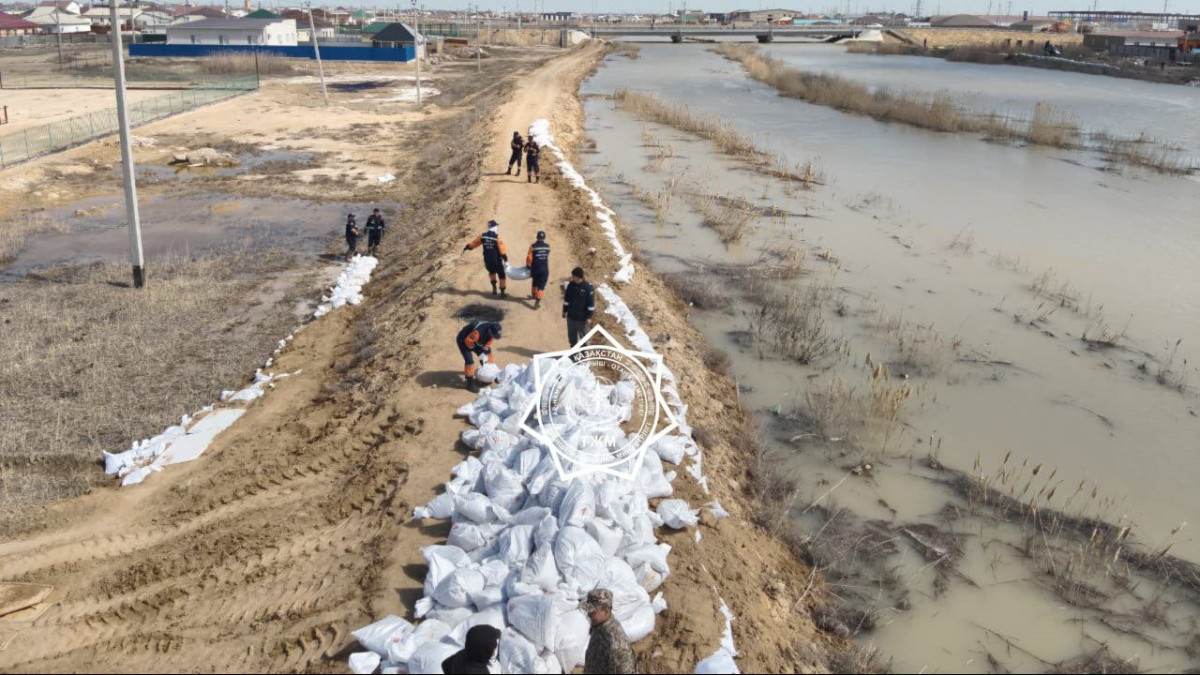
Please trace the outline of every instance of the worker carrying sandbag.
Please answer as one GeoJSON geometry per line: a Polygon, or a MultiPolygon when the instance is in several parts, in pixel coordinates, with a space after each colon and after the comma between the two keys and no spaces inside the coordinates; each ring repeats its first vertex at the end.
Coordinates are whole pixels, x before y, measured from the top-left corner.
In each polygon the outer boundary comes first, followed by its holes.
{"type": "Polygon", "coordinates": [[[498,290],[500,296],[505,296],[507,283],[505,265],[508,261],[507,248],[498,233],[498,223],[492,219],[488,224],[488,230],[464,247],[463,253],[482,246],[485,268],[487,269],[492,287],[492,294],[496,295],[498,290]]]}
{"type": "Polygon", "coordinates": [[[490,363],[494,361],[491,351],[492,344],[501,337],[502,326],[499,322],[481,321],[473,321],[462,328],[456,337],[456,343],[464,359],[465,365],[464,374],[467,388],[474,390],[478,383],[475,377],[476,367],[474,357],[479,356],[481,363],[490,363]]]}
{"type": "Polygon", "coordinates": [[[511,174],[514,162],[517,168],[516,176],[520,176],[522,154],[524,147],[524,140],[519,132],[514,131],[510,144],[511,153],[506,176],[511,174]]]}
{"type": "Polygon", "coordinates": [[[526,265],[530,270],[532,282],[531,296],[535,301],[535,308],[540,308],[541,301],[544,295],[549,275],[549,263],[550,247],[546,241],[546,231],[538,231],[536,242],[531,245],[527,254],[526,265]]]}
{"type": "Polygon", "coordinates": [[[624,629],[613,615],[613,594],[611,590],[599,588],[589,592],[585,600],[580,604],[580,608],[586,612],[591,623],[590,635],[585,657],[584,674],[601,673],[622,674],[637,673],[636,661],[624,629]]]}

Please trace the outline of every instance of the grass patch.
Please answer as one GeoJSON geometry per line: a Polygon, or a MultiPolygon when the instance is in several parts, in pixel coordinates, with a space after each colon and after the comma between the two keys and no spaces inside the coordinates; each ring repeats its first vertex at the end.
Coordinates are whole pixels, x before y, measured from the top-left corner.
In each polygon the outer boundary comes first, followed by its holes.
{"type": "Polygon", "coordinates": [[[283,75],[295,72],[295,68],[289,60],[280,57],[260,55],[256,58],[254,54],[216,54],[198,60],[199,72],[211,75],[249,75],[257,73],[261,75],[283,75]]]}
{"type": "Polygon", "coordinates": [[[6,264],[16,258],[22,249],[26,240],[31,236],[47,232],[65,233],[69,230],[64,223],[54,220],[44,213],[30,213],[10,219],[0,225],[0,265],[6,264]]]}
{"type": "Polygon", "coordinates": [[[284,298],[253,298],[265,275],[284,271],[294,263],[291,254],[232,251],[192,260],[181,258],[160,261],[150,268],[146,289],[127,288],[129,269],[125,263],[110,263],[58,270],[0,286],[0,347],[7,356],[0,365],[0,536],[11,533],[33,518],[28,507],[83,493],[107,481],[100,465],[101,450],[124,451],[132,440],[150,437],[189,413],[216,400],[221,390],[244,382],[296,320],[284,298]]]}

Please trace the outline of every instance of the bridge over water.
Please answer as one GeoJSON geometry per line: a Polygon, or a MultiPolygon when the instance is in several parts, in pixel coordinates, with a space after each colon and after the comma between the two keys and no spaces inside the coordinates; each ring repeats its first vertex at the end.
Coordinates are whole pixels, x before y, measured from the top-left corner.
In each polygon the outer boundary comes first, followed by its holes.
{"type": "Polygon", "coordinates": [[[727,36],[752,36],[764,43],[784,38],[797,38],[833,41],[851,37],[862,32],[862,29],[845,25],[819,26],[793,26],[789,27],[767,26],[729,27],[675,26],[574,26],[575,29],[593,36],[604,38],[627,37],[656,37],[667,38],[676,43],[682,42],[686,39],[710,39],[727,36]]]}

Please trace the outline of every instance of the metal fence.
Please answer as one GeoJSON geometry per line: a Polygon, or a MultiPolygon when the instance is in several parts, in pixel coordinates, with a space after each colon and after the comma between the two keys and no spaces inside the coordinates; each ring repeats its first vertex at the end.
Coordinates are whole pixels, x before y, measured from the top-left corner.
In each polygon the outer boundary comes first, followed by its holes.
{"type": "MultiPolygon", "coordinates": [[[[115,107],[91,113],[77,116],[51,123],[0,135],[0,167],[6,167],[45,154],[60,150],[118,132],[118,116],[115,107]]],[[[177,91],[128,105],[130,126],[137,126],[230,98],[257,89],[258,81],[254,75],[207,84],[193,89],[177,91]]]]}

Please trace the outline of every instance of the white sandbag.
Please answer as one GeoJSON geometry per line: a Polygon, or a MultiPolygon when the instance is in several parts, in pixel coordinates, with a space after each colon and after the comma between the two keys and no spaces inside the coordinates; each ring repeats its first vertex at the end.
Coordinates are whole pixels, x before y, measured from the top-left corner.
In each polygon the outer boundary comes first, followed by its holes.
{"type": "Polygon", "coordinates": [[[596,513],[601,517],[614,518],[614,510],[618,508],[620,501],[636,488],[634,481],[620,480],[606,480],[595,488],[596,504],[596,513]]]}
{"type": "Polygon", "coordinates": [[[485,466],[483,474],[487,495],[497,504],[511,512],[515,511],[521,507],[525,498],[525,490],[521,476],[512,471],[502,464],[495,463],[485,466]]]}
{"type": "Polygon", "coordinates": [[[661,460],[657,454],[648,452],[644,456],[642,466],[638,473],[636,481],[638,486],[648,498],[670,497],[673,493],[673,489],[670,483],[665,478],[661,460]]]}
{"type": "Polygon", "coordinates": [[[386,655],[390,645],[402,641],[413,629],[412,625],[403,618],[394,615],[390,615],[353,632],[352,636],[366,649],[380,655],[386,655]]]}
{"type": "Polygon", "coordinates": [[[620,622],[630,642],[636,642],[647,636],[653,631],[655,623],[655,614],[649,602],[638,606],[628,618],[620,622]]]}
{"type": "Polygon", "coordinates": [[[471,595],[480,592],[484,586],[484,577],[477,569],[464,568],[455,570],[439,583],[433,595],[435,601],[442,606],[452,608],[466,607],[471,604],[471,595]]]}
{"type": "Polygon", "coordinates": [[[497,652],[497,657],[503,673],[512,673],[535,674],[548,672],[546,666],[533,645],[517,631],[510,628],[504,631],[501,637],[497,652]]]}
{"type": "Polygon", "coordinates": [[[619,529],[596,519],[592,519],[585,524],[585,529],[598,543],[605,556],[614,556],[620,548],[624,537],[623,532],[619,529]]]}
{"type": "Polygon", "coordinates": [[[553,650],[564,672],[570,672],[584,663],[587,647],[590,637],[590,622],[582,610],[575,609],[559,614],[553,650]]]}
{"type": "Polygon", "coordinates": [[[489,625],[503,631],[505,627],[504,609],[500,606],[494,606],[471,614],[451,630],[447,635],[445,640],[461,646],[466,644],[466,636],[471,627],[478,625],[489,625]]]}
{"type": "Polygon", "coordinates": [[[454,508],[455,513],[468,521],[476,523],[490,523],[496,520],[496,513],[493,502],[485,495],[473,492],[455,497],[454,508]]]}
{"type": "Polygon", "coordinates": [[[453,608],[445,607],[437,607],[429,611],[427,615],[429,619],[435,619],[449,626],[457,626],[468,619],[475,612],[471,606],[453,608]]]}
{"type": "Polygon", "coordinates": [[[379,666],[381,662],[381,658],[379,654],[372,652],[358,652],[350,655],[349,660],[349,667],[352,672],[358,675],[369,675],[374,672],[379,666]]]}
{"type": "Polygon", "coordinates": [[[669,569],[667,557],[671,548],[668,544],[651,544],[626,552],[624,559],[631,567],[636,569],[639,565],[646,564],[656,571],[666,573],[669,569]]]}
{"type": "Polygon", "coordinates": [[[542,456],[542,452],[538,449],[534,448],[530,448],[519,453],[514,459],[510,468],[527,480],[534,472],[541,460],[542,456]]]}
{"type": "Polygon", "coordinates": [[[667,527],[674,529],[681,529],[697,525],[699,510],[691,510],[687,501],[680,499],[667,499],[660,502],[657,508],[657,513],[667,527]]]}
{"type": "Polygon", "coordinates": [[[697,674],[707,675],[728,674],[739,674],[740,672],[730,653],[724,649],[720,649],[718,652],[698,663],[694,672],[697,674]]]}
{"type": "Polygon", "coordinates": [[[691,442],[688,438],[678,435],[669,435],[663,437],[656,441],[652,448],[662,460],[677,465],[681,464],[691,442]]]}
{"type": "Polygon", "coordinates": [[[545,649],[552,648],[555,643],[557,619],[552,596],[525,596],[509,600],[507,607],[507,616],[509,624],[527,638],[539,653],[545,649]]]}
{"type": "Polygon", "coordinates": [[[448,624],[436,619],[427,619],[418,624],[400,641],[390,645],[387,654],[387,660],[394,663],[404,664],[410,660],[414,652],[428,641],[435,641],[440,639],[450,632],[451,628],[448,624]]]}
{"type": "Polygon", "coordinates": [[[514,514],[509,524],[512,526],[525,525],[535,526],[539,524],[547,518],[555,518],[551,514],[550,509],[538,506],[530,506],[514,514]]]}
{"type": "Polygon", "coordinates": [[[461,479],[470,482],[476,481],[481,476],[483,469],[483,464],[479,459],[473,456],[469,456],[463,461],[456,465],[452,471],[455,478],[461,479]]]}
{"type": "Polygon", "coordinates": [[[496,543],[496,556],[513,569],[520,569],[524,567],[532,551],[532,541],[534,526],[530,525],[510,526],[498,536],[496,543]]]}
{"type": "Polygon", "coordinates": [[[451,493],[447,492],[436,497],[423,507],[417,507],[414,511],[414,518],[421,519],[427,518],[444,519],[451,517],[454,512],[455,500],[455,495],[451,493]]]}
{"type": "Polygon", "coordinates": [[[651,602],[651,606],[655,614],[659,614],[667,609],[667,602],[661,591],[654,596],[651,602]]]}
{"type": "Polygon", "coordinates": [[[636,387],[633,381],[627,380],[620,380],[613,386],[609,396],[610,403],[622,407],[631,407],[635,400],[636,396],[636,387]]]}
{"type": "Polygon", "coordinates": [[[559,573],[551,547],[543,547],[536,550],[528,559],[521,575],[521,582],[528,584],[532,584],[545,591],[552,591],[557,588],[559,581],[559,573]]]}
{"type": "Polygon", "coordinates": [[[569,526],[582,527],[595,518],[596,501],[594,492],[591,485],[583,478],[575,478],[569,484],[566,492],[563,496],[557,516],[560,526],[569,526]]]}
{"type": "Polygon", "coordinates": [[[546,516],[537,526],[534,532],[533,541],[535,550],[539,550],[543,548],[551,548],[560,528],[554,516],[546,516]]]}
{"type": "Polygon", "coordinates": [[[408,672],[415,675],[420,674],[439,675],[443,673],[442,663],[447,659],[459,651],[460,647],[449,643],[444,640],[432,640],[423,644],[415,650],[407,663],[408,672]]]}
{"type": "Polygon", "coordinates": [[[706,504],[706,506],[713,517],[718,520],[728,517],[730,514],[723,508],[719,502],[715,500],[706,504]]]}
{"type": "Polygon", "coordinates": [[[497,428],[500,422],[500,416],[488,408],[484,407],[471,414],[470,418],[470,422],[480,430],[485,431],[497,428]]]}
{"type": "Polygon", "coordinates": [[[562,502],[568,488],[567,484],[560,479],[554,478],[546,483],[538,497],[538,502],[540,505],[548,508],[555,512],[559,511],[562,502]]]}
{"type": "Polygon", "coordinates": [[[568,584],[577,590],[590,590],[595,588],[605,573],[604,557],[599,545],[584,529],[576,527],[564,527],[558,533],[553,548],[554,556],[560,572],[568,584]]]}
{"type": "Polygon", "coordinates": [[[487,543],[487,539],[476,524],[468,522],[461,522],[453,524],[447,539],[447,545],[458,547],[464,551],[470,552],[482,547],[487,543]]]}
{"type": "MultiPolygon", "coordinates": [[[[484,364],[476,370],[475,377],[477,381],[486,384],[490,384],[497,381],[500,377],[501,371],[499,367],[493,363],[489,362],[484,364]]],[[[506,404],[503,409],[507,409],[506,404]]]]}
{"type": "Polygon", "coordinates": [[[531,269],[527,266],[521,266],[517,267],[510,265],[506,265],[505,273],[508,279],[515,280],[526,280],[531,278],[531,269]]]}
{"type": "Polygon", "coordinates": [[[639,585],[648,592],[654,592],[660,587],[665,579],[665,575],[655,570],[648,564],[644,563],[635,567],[635,573],[637,577],[639,585]]]}

